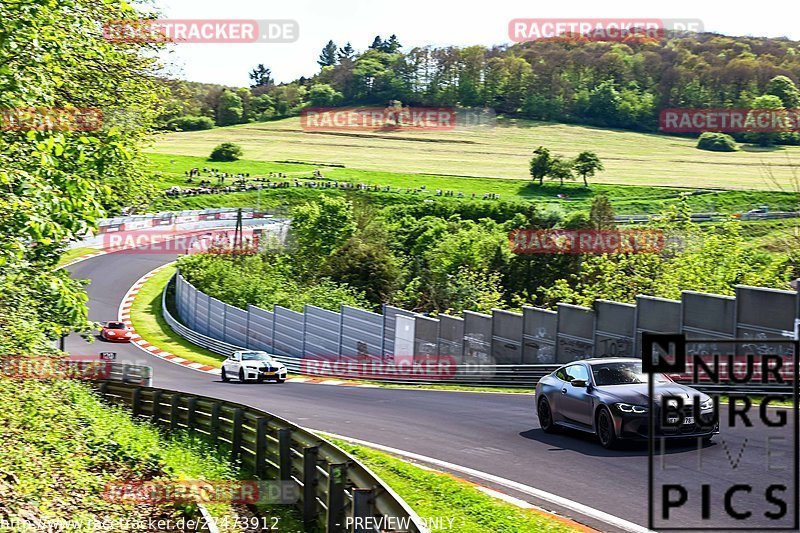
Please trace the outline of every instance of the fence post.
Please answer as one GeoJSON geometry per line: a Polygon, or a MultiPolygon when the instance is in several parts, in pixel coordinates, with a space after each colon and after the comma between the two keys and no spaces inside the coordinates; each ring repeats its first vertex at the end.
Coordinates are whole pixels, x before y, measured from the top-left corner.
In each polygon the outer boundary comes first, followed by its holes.
{"type": "Polygon", "coordinates": [[[286,428],[278,429],[279,451],[279,461],[280,479],[283,481],[287,481],[291,480],[291,468],[292,464],[291,459],[291,429],[286,428]]]}
{"type": "Polygon", "coordinates": [[[107,396],[108,382],[104,381],[99,384],[98,391],[100,392],[101,396],[105,397],[107,396]]]}
{"type": "Polygon", "coordinates": [[[234,411],[233,420],[232,448],[231,455],[231,460],[235,462],[241,456],[242,438],[243,426],[244,410],[240,408],[236,408],[234,411]]]}
{"type": "Polygon", "coordinates": [[[326,532],[331,533],[343,531],[344,491],[344,486],[346,475],[346,469],[347,465],[343,463],[328,464],[328,480],[327,495],[328,499],[327,506],[327,527],[326,532]]]}
{"type": "Polygon", "coordinates": [[[153,409],[151,415],[151,421],[154,423],[158,423],[160,416],[160,405],[161,399],[163,394],[161,389],[157,389],[153,391],[153,409]]]}
{"type": "Polygon", "coordinates": [[[187,426],[189,431],[193,433],[196,428],[196,416],[197,404],[198,400],[197,397],[191,397],[187,399],[187,426]]]}
{"type": "Polygon", "coordinates": [[[134,418],[139,416],[141,409],[141,387],[136,387],[132,392],[132,405],[131,407],[132,411],[132,415],[134,418]]]}
{"type": "Polygon", "coordinates": [[[177,430],[179,422],[179,409],[181,398],[181,394],[173,394],[170,399],[170,431],[174,431],[177,430]]]}
{"type": "Polygon", "coordinates": [[[219,438],[219,426],[220,410],[221,404],[218,402],[213,402],[211,411],[210,432],[210,437],[212,441],[216,442],[219,438]]]}
{"type": "Polygon", "coordinates": [[[255,473],[257,477],[262,479],[266,477],[266,465],[267,439],[267,430],[269,422],[269,418],[261,417],[256,420],[256,436],[255,465],[255,473]]]}
{"type": "Polygon", "coordinates": [[[354,528],[354,533],[376,533],[375,529],[366,525],[368,521],[363,519],[375,517],[373,508],[374,502],[374,489],[352,488],[353,500],[353,507],[352,512],[354,528]]]}
{"type": "Polygon", "coordinates": [[[303,449],[303,517],[304,529],[308,531],[312,530],[317,520],[316,487],[318,483],[317,469],[318,453],[318,447],[307,447],[303,449]]]}

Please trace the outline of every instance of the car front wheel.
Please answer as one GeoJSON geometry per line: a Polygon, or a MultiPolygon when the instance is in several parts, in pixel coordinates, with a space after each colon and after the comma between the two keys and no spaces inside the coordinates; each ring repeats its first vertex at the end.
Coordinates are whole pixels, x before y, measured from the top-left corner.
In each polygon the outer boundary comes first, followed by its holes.
{"type": "Polygon", "coordinates": [[[246,382],[246,378],[245,373],[243,369],[240,369],[239,374],[239,380],[241,383],[245,383],[246,382]]]}
{"type": "Polygon", "coordinates": [[[615,432],[613,419],[611,414],[605,406],[598,413],[597,418],[596,429],[599,440],[602,446],[607,449],[613,448],[616,444],[618,439],[615,432]]]}
{"type": "Polygon", "coordinates": [[[537,410],[538,417],[541,429],[546,433],[554,433],[555,427],[553,420],[552,412],[547,399],[543,397],[539,400],[537,410]]]}

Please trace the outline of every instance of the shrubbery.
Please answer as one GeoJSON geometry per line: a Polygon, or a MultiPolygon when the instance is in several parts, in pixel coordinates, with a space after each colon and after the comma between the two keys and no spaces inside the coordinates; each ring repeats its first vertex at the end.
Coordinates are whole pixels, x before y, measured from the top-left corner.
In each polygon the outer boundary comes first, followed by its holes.
{"type": "Polygon", "coordinates": [[[236,161],[241,157],[243,152],[240,146],[234,143],[227,142],[219,145],[214,148],[210,155],[210,160],[217,162],[225,162],[236,161]]]}
{"type": "Polygon", "coordinates": [[[725,152],[731,152],[739,150],[733,137],[725,133],[709,132],[703,132],[698,139],[697,148],[710,151],[725,152]]]}
{"type": "Polygon", "coordinates": [[[206,130],[214,127],[214,122],[211,118],[204,116],[183,116],[170,120],[167,125],[167,128],[172,130],[189,131],[206,130]]]}

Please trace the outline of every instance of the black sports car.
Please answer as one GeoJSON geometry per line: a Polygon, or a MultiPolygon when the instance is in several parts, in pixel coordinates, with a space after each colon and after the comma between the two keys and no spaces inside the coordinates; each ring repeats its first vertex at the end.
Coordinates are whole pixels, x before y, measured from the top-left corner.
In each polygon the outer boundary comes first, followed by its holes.
{"type": "MultiPolygon", "coordinates": [[[[649,434],[648,399],[648,374],[643,373],[641,360],[624,358],[583,359],[565,365],[538,381],[536,389],[537,412],[541,428],[546,432],[551,432],[560,426],[595,433],[604,447],[611,449],[619,439],[647,439],[649,434]]],[[[713,400],[707,395],[687,386],[674,382],[664,374],[654,374],[654,397],[653,401],[655,432],[658,437],[702,438],[707,440],[719,432],[718,419],[713,400]],[[661,404],[667,406],[662,417],[661,404]]]]}

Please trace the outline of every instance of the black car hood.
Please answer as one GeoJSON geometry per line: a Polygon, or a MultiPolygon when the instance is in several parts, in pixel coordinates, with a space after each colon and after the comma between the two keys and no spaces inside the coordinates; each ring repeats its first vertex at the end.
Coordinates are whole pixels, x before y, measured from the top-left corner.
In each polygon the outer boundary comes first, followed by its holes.
{"type": "MultiPolygon", "coordinates": [[[[595,388],[598,393],[612,401],[623,402],[638,405],[648,405],[648,399],[649,387],[647,383],[641,384],[632,384],[618,385],[596,386],[595,388]]],[[[676,383],[663,383],[654,385],[654,403],[658,403],[663,396],[675,396],[683,398],[685,406],[693,404],[693,398],[697,395],[701,397],[701,401],[705,401],[709,396],[687,386],[676,383]]]]}

